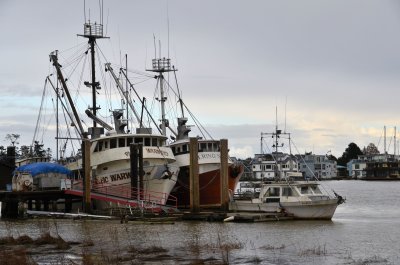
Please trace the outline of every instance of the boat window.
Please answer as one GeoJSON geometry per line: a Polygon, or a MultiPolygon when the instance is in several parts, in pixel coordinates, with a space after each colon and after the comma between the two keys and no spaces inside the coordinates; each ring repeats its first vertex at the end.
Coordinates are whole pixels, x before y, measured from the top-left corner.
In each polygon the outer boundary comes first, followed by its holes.
{"type": "Polygon", "coordinates": [[[208,143],[208,150],[211,151],[215,151],[215,148],[214,147],[216,146],[211,143],[208,143]]]}
{"type": "Polygon", "coordinates": [[[205,143],[201,143],[200,146],[199,150],[197,151],[202,152],[208,151],[207,148],[207,144],[205,143]]]}
{"type": "Polygon", "coordinates": [[[110,139],[110,149],[112,149],[117,147],[117,140],[115,138],[111,138],[113,139],[110,139]]]}
{"type": "Polygon", "coordinates": [[[293,196],[293,191],[291,187],[283,187],[282,190],[282,196],[293,196]]]}
{"type": "Polygon", "coordinates": [[[105,141],[104,142],[104,150],[108,149],[108,140],[107,140],[105,141]]]}
{"type": "Polygon", "coordinates": [[[266,197],[279,197],[280,195],[280,188],[278,187],[271,187],[267,190],[266,195],[266,197]]]}
{"type": "Polygon", "coordinates": [[[153,146],[157,147],[158,145],[158,139],[156,138],[152,138],[152,146],[153,146]]]}
{"type": "Polygon", "coordinates": [[[186,144],[182,146],[182,150],[183,152],[187,152],[188,150],[188,146],[186,144]]]}
{"type": "Polygon", "coordinates": [[[318,186],[314,186],[313,188],[312,186],[312,189],[315,195],[316,194],[322,194],[322,192],[319,188],[318,186]]]}
{"type": "Polygon", "coordinates": [[[304,186],[306,187],[301,187],[301,193],[304,194],[312,194],[311,188],[310,190],[308,186],[304,186]]]}
{"type": "Polygon", "coordinates": [[[150,138],[146,138],[148,137],[144,138],[145,142],[144,145],[147,146],[151,146],[151,143],[150,138]]]}
{"type": "Polygon", "coordinates": [[[103,141],[99,141],[97,147],[98,147],[98,151],[102,151],[103,149],[103,141]]]}
{"type": "Polygon", "coordinates": [[[175,147],[171,147],[172,152],[175,154],[176,152],[175,153],[176,149],[175,147]]]}
{"type": "Polygon", "coordinates": [[[94,142],[96,143],[92,143],[95,145],[94,152],[98,152],[99,150],[98,149],[99,147],[98,142],[94,142]]]}
{"type": "Polygon", "coordinates": [[[143,138],[135,138],[134,141],[136,143],[143,143],[143,138]]]}
{"type": "Polygon", "coordinates": [[[131,146],[129,145],[133,142],[133,138],[132,137],[128,137],[127,140],[127,146],[131,146]]]}
{"type": "Polygon", "coordinates": [[[119,138],[118,141],[118,147],[125,147],[126,146],[125,143],[125,139],[127,138],[119,138]]]}

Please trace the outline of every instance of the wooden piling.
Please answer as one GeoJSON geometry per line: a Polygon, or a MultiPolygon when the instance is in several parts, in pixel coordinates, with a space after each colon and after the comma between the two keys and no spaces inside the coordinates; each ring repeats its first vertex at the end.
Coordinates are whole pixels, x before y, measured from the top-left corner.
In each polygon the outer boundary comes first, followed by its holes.
{"type": "Polygon", "coordinates": [[[143,162],[143,144],[138,144],[138,175],[139,179],[138,190],[138,197],[139,201],[141,199],[140,196],[141,192],[145,191],[144,190],[144,185],[143,179],[144,175],[143,162]]]}
{"type": "Polygon", "coordinates": [[[91,176],[90,155],[90,148],[91,144],[89,139],[83,139],[82,144],[83,157],[84,179],[84,189],[83,204],[83,208],[85,213],[91,213],[91,176]]]}
{"type": "Polygon", "coordinates": [[[198,213],[200,210],[200,204],[199,183],[199,173],[198,152],[198,139],[196,138],[191,137],[190,140],[189,144],[190,156],[190,170],[189,168],[190,174],[190,209],[192,213],[198,213]]]}
{"type": "Polygon", "coordinates": [[[220,142],[220,148],[221,152],[220,159],[220,184],[221,206],[221,210],[226,211],[228,211],[229,204],[228,181],[228,140],[226,139],[221,139],[220,142]]]}
{"type": "Polygon", "coordinates": [[[139,191],[138,193],[139,189],[138,183],[139,185],[138,168],[138,148],[137,144],[131,142],[130,147],[130,161],[131,187],[131,199],[139,199],[138,197],[139,191]]]}

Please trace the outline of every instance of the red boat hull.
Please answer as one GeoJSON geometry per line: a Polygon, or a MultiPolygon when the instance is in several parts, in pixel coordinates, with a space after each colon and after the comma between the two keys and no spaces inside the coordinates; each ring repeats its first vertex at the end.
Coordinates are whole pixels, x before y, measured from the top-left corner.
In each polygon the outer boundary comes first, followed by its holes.
{"type": "MultiPolygon", "coordinates": [[[[220,178],[220,169],[217,170],[209,171],[199,175],[199,184],[200,202],[200,206],[205,207],[216,207],[221,205],[220,178]]],[[[171,194],[177,198],[178,206],[182,208],[190,208],[190,194],[189,167],[181,167],[177,182],[171,194]]],[[[231,165],[228,169],[228,187],[230,194],[233,194],[236,186],[244,170],[243,165],[231,165]]]]}

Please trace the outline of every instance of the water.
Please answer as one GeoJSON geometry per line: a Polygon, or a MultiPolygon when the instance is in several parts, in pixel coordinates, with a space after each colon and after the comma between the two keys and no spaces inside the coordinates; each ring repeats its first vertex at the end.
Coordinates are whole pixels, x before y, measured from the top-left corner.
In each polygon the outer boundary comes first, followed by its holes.
{"type": "Polygon", "coordinates": [[[34,250],[32,256],[40,264],[65,264],[69,260],[79,264],[83,252],[95,254],[103,258],[107,255],[113,262],[118,258],[121,264],[222,264],[233,264],[400,264],[400,245],[397,241],[400,237],[400,182],[329,181],[323,183],[324,187],[334,190],[347,198],[347,202],[339,206],[332,221],[289,221],[258,223],[219,223],[197,222],[177,222],[173,224],[156,225],[131,223],[121,224],[117,221],[34,220],[10,222],[0,221],[0,237],[11,235],[15,237],[26,234],[34,238],[47,231],[59,235],[68,242],[79,242],[66,251],[56,250],[52,247],[34,250]]]}

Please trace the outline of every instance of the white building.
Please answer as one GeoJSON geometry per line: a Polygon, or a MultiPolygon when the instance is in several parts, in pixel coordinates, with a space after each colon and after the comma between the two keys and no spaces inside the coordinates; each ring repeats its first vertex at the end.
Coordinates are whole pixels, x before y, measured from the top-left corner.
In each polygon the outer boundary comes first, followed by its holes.
{"type": "Polygon", "coordinates": [[[306,178],[313,179],[315,177],[318,179],[329,179],[337,177],[337,162],[329,159],[326,155],[317,155],[309,153],[311,154],[299,155],[296,156],[298,160],[299,166],[299,171],[303,173],[306,178]]]}
{"type": "Polygon", "coordinates": [[[277,176],[277,172],[280,172],[280,176],[281,178],[285,176],[287,172],[294,171],[298,171],[298,165],[295,157],[287,154],[279,153],[274,153],[270,154],[256,154],[253,160],[252,165],[253,178],[259,180],[273,180],[277,176]]]}

